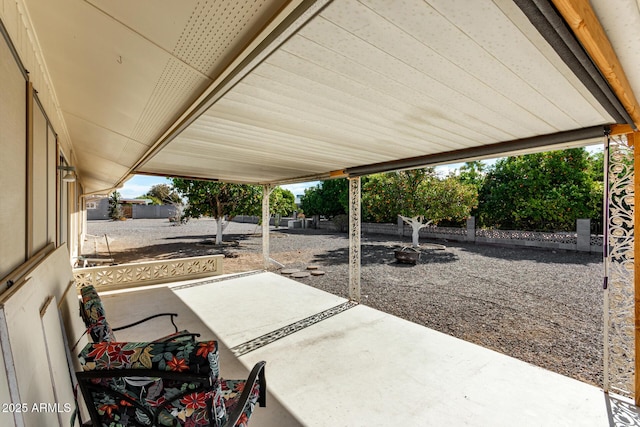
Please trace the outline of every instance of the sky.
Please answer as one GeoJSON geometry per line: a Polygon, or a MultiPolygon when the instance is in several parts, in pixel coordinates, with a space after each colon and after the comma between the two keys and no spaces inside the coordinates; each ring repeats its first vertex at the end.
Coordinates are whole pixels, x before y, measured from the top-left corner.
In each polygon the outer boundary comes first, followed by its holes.
{"type": "MultiPolygon", "coordinates": [[[[153,185],[162,184],[171,184],[167,178],[155,176],[138,175],[134,175],[134,177],[127,181],[122,188],[118,190],[123,198],[135,198],[148,192],[153,185]]],[[[304,194],[305,189],[319,184],[318,180],[313,182],[283,185],[281,187],[289,190],[296,196],[304,194]]],[[[458,169],[464,163],[457,163],[443,166],[438,166],[436,169],[439,175],[446,176],[448,173],[458,169]]],[[[589,152],[602,151],[602,144],[586,147],[589,152]]],[[[482,161],[486,164],[489,165],[495,163],[496,159],[482,161]]]]}
{"type": "MultiPolygon", "coordinates": [[[[155,176],[138,175],[134,175],[134,177],[127,181],[122,188],[118,190],[122,198],[135,198],[148,192],[153,185],[162,184],[170,184],[170,182],[167,178],[155,176]]],[[[296,196],[304,194],[305,189],[318,185],[319,181],[284,185],[280,186],[290,191],[296,196]]],[[[464,163],[458,163],[450,165],[436,167],[436,169],[440,175],[445,176],[451,171],[456,170],[464,163]]],[[[488,164],[491,164],[495,161],[483,161],[488,164]]]]}
{"type": "MultiPolygon", "coordinates": [[[[122,188],[118,190],[122,198],[135,198],[148,192],[153,185],[162,184],[171,184],[167,178],[155,176],[138,175],[134,175],[131,179],[126,182],[122,188]]],[[[291,191],[295,195],[299,195],[304,194],[304,189],[320,184],[317,180],[314,182],[284,185],[280,186],[291,191]]]]}
{"type": "MultiPolygon", "coordinates": [[[[135,198],[148,192],[153,185],[162,184],[170,184],[170,182],[167,178],[155,176],[138,175],[134,175],[134,177],[127,181],[122,188],[118,190],[122,198],[135,198]]],[[[304,194],[305,189],[318,185],[319,181],[284,185],[280,186],[290,191],[296,196],[304,194]]],[[[439,174],[446,175],[451,171],[458,169],[464,163],[458,163],[444,166],[440,166],[436,168],[439,174]]],[[[483,161],[488,164],[494,163],[493,161],[483,161]]]]}

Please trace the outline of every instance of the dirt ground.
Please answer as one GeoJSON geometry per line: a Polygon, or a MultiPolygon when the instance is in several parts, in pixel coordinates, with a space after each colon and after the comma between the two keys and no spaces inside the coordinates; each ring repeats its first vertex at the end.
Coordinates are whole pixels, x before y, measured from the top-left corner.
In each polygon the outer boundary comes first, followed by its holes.
{"type": "MultiPolygon", "coordinates": [[[[367,235],[362,238],[362,292],[364,304],[408,320],[597,386],[602,386],[602,343],[603,325],[602,256],[597,254],[490,246],[453,242],[432,241],[446,246],[446,250],[431,250],[425,240],[419,263],[414,266],[395,263],[393,250],[410,243],[410,237],[380,236],[367,235]]],[[[221,253],[225,255],[224,273],[262,269],[262,251],[261,228],[254,224],[230,223],[225,231],[223,246],[214,246],[215,221],[208,219],[193,220],[182,226],[173,226],[166,220],[136,220],[123,221],[89,221],[88,233],[96,237],[85,241],[85,254],[107,256],[106,233],[112,257],[117,263],[196,256],[221,253]]],[[[317,265],[327,274],[297,280],[346,298],[348,279],[348,238],[346,234],[322,230],[272,229],[270,235],[271,257],[288,268],[305,268],[309,265],[317,265]]]]}

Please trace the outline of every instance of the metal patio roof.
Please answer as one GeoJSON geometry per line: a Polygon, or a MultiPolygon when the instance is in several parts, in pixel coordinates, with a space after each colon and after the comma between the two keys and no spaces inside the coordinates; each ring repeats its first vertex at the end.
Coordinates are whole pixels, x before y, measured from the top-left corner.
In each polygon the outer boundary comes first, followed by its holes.
{"type": "MultiPolygon", "coordinates": [[[[563,21],[553,21],[554,8],[548,1],[383,0],[285,1],[125,0],[24,0],[66,125],[57,132],[68,141],[86,193],[106,191],[124,182],[133,172],[254,183],[278,183],[309,180],[350,173],[354,175],[430,163],[443,163],[553,147],[579,145],[602,141],[603,125],[633,122],[619,97],[614,96],[593,64],[584,64],[580,47],[563,21]]],[[[592,5],[635,92],[640,91],[640,61],[636,47],[640,45],[640,13],[636,1],[596,0],[592,5]]]]}

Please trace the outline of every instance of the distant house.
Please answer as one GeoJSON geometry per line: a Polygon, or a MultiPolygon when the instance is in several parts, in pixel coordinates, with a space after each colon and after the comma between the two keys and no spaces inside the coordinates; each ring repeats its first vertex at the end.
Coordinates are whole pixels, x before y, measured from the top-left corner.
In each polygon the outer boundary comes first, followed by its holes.
{"type": "MultiPolygon", "coordinates": [[[[172,205],[152,205],[152,199],[138,199],[120,198],[120,204],[125,218],[135,219],[142,218],[154,219],[168,218],[176,215],[177,211],[176,207],[172,205]]],[[[86,199],[85,204],[87,215],[87,220],[106,220],[110,219],[109,212],[109,199],[106,197],[92,197],[86,199]]]]}
{"type": "Polygon", "coordinates": [[[85,204],[87,215],[87,220],[104,220],[109,219],[108,210],[109,205],[107,197],[93,197],[85,199],[85,204]]]}
{"type": "MultiPolygon", "coordinates": [[[[85,204],[87,211],[87,220],[104,220],[109,219],[109,199],[106,197],[95,197],[86,199],[85,204]]],[[[152,199],[139,199],[121,198],[119,203],[122,207],[123,213],[126,218],[133,218],[133,205],[141,205],[146,206],[152,203],[152,199]]]]}
{"type": "Polygon", "coordinates": [[[132,205],[134,204],[139,205],[147,205],[152,204],[153,201],[150,199],[133,199],[121,198],[120,200],[120,204],[123,205],[129,204],[132,205]]]}

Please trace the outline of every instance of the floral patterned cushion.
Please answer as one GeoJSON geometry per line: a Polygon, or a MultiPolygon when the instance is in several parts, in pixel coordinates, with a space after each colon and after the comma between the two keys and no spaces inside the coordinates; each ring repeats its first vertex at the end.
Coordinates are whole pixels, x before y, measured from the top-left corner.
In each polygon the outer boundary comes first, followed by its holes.
{"type": "MultiPolygon", "coordinates": [[[[232,410],[244,387],[245,381],[227,381],[219,379],[219,364],[217,341],[200,342],[190,341],[179,341],[144,343],[102,342],[88,344],[79,355],[84,372],[88,373],[108,370],[113,376],[88,379],[90,386],[83,385],[82,373],[78,375],[84,394],[89,393],[88,406],[94,406],[103,426],[115,427],[131,425],[190,426],[222,425],[226,420],[228,410],[232,410]],[[196,380],[185,377],[159,377],[163,372],[205,374],[209,381],[196,380]],[[118,376],[117,370],[132,370],[155,370],[158,376],[118,376]],[[107,388],[109,392],[92,386],[107,388]]],[[[258,399],[259,391],[256,386],[237,426],[245,426],[258,399]]]]}
{"type": "Polygon", "coordinates": [[[111,341],[116,341],[115,336],[106,319],[104,307],[100,298],[97,292],[93,286],[89,285],[81,288],[81,297],[82,297],[80,313],[91,337],[94,342],[111,341]]]}
{"type": "MultiPolygon", "coordinates": [[[[244,389],[246,382],[243,380],[222,380],[221,385],[223,398],[227,413],[230,413],[237,406],[240,395],[244,389]]],[[[248,403],[245,407],[242,414],[234,427],[247,427],[249,419],[254,409],[259,397],[259,386],[257,385],[252,389],[250,398],[248,403]]]]}

